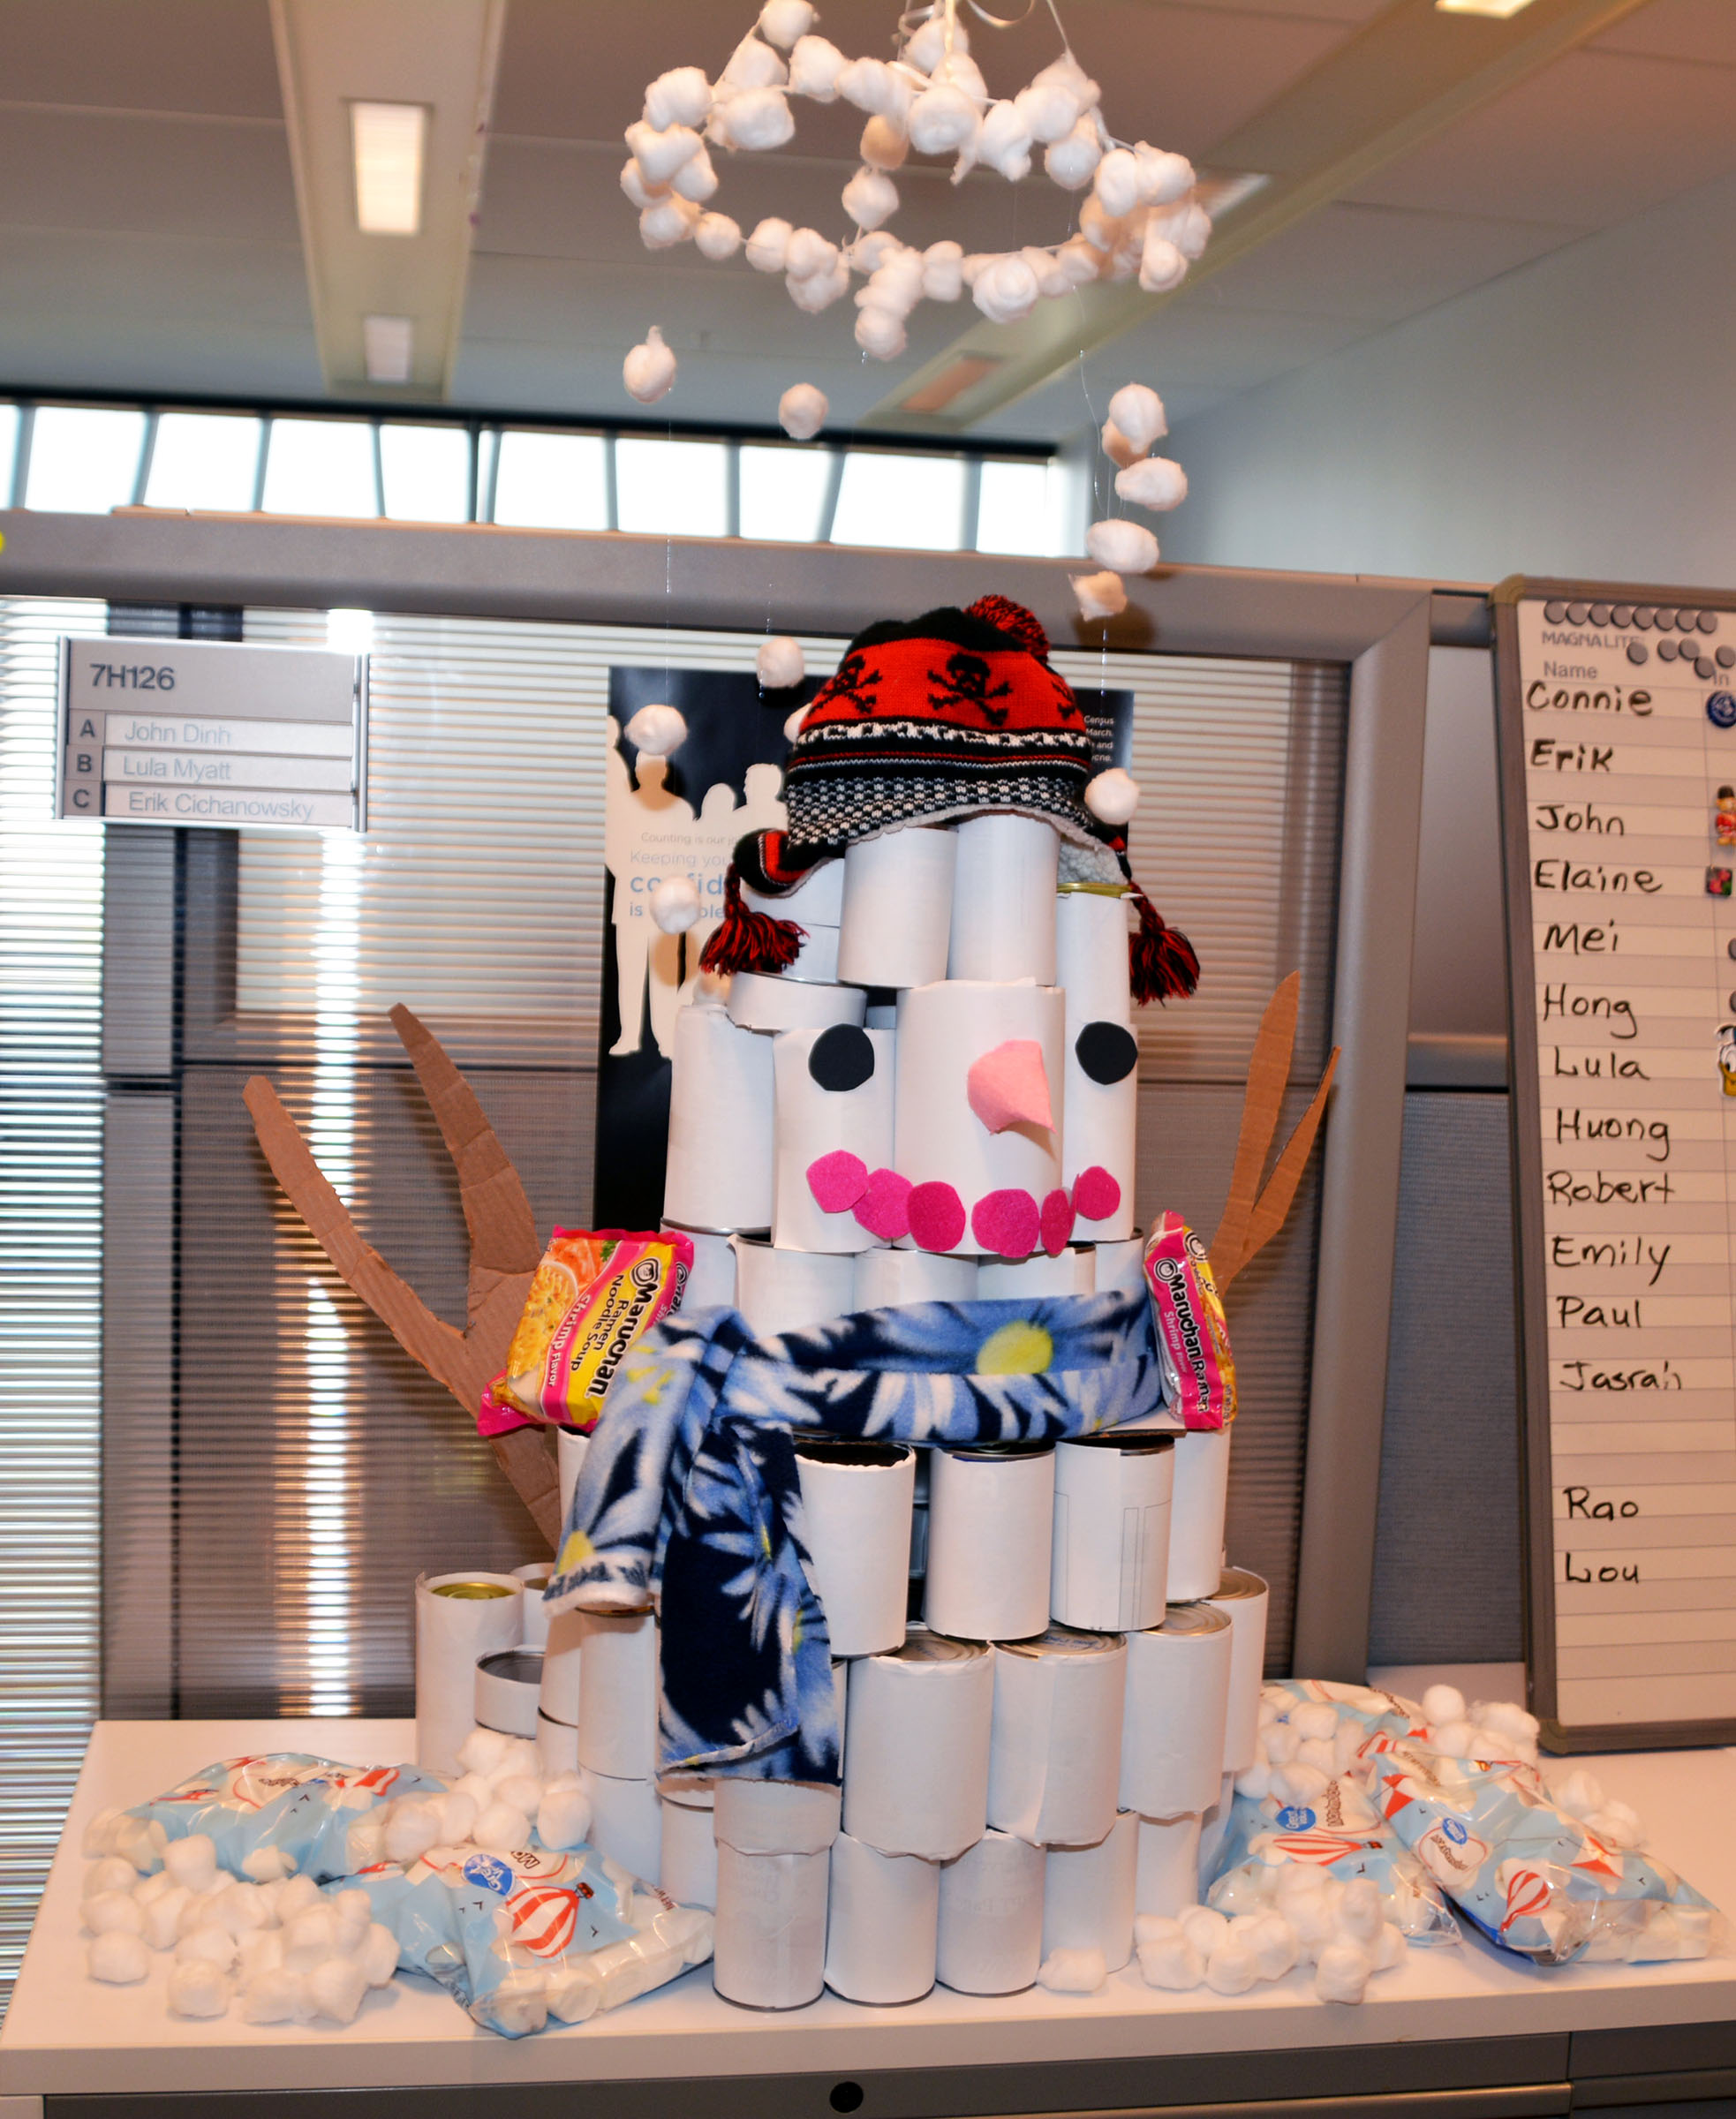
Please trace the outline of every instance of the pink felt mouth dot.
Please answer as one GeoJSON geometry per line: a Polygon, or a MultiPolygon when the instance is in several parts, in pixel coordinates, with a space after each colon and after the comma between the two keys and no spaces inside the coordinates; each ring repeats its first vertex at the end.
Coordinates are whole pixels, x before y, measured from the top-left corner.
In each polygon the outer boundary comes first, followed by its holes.
{"type": "Polygon", "coordinates": [[[860,1158],[842,1149],[820,1157],[808,1166],[806,1176],[812,1195],[824,1212],[839,1213],[853,1208],[863,1197],[870,1182],[866,1165],[860,1158]]]}
{"type": "Polygon", "coordinates": [[[913,1188],[910,1180],[893,1170],[882,1168],[870,1173],[864,1194],[855,1205],[855,1217],[861,1225],[883,1240],[893,1243],[910,1232],[910,1203],[913,1188]]]}
{"type": "Polygon", "coordinates": [[[1102,1166],[1093,1165],[1079,1173],[1074,1186],[1074,1205],[1079,1218],[1091,1220],[1104,1220],[1113,1215],[1121,1205],[1121,1189],[1117,1180],[1102,1166]]]}
{"type": "Polygon", "coordinates": [[[1022,1121],[1053,1130],[1054,1122],[1041,1046],[1034,1040],[1007,1040],[971,1064],[967,1075],[967,1096],[971,1108],[990,1133],[997,1134],[1022,1121]]]}
{"type": "Polygon", "coordinates": [[[971,1213],[971,1228],[984,1248],[1003,1257],[1016,1260],[1027,1258],[1037,1246],[1040,1225],[1039,1210],[1034,1196],[1020,1188],[994,1191],[977,1202],[971,1213]]]}
{"type": "Polygon", "coordinates": [[[1075,1209],[1066,1192],[1057,1189],[1050,1192],[1044,1199],[1040,1210],[1039,1231],[1043,1250],[1051,1257],[1057,1256],[1066,1246],[1071,1235],[1075,1219],[1075,1209]]]}
{"type": "Polygon", "coordinates": [[[966,1216],[962,1203],[955,1188],[942,1181],[930,1181],[915,1186],[908,1197],[909,1233],[922,1249],[937,1252],[949,1251],[961,1240],[965,1232],[966,1216]]]}

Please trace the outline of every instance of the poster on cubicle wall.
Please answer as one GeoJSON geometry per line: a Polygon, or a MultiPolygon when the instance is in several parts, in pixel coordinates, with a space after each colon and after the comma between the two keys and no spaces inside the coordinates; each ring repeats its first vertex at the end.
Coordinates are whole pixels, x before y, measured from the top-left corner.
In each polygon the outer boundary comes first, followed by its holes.
{"type": "Polygon", "coordinates": [[[1533,1702],[1551,1748],[1567,1752],[1736,1742],[1736,595],[1514,578],[1494,592],[1512,1029],[1512,1093],[1525,1478],[1527,1649],[1533,1702]]]}

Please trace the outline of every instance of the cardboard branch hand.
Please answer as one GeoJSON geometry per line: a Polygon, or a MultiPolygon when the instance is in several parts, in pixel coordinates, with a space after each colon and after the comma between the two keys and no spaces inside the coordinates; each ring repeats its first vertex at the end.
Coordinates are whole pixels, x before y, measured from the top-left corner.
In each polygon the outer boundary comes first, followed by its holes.
{"type": "Polygon", "coordinates": [[[1280,984],[1264,1010],[1250,1062],[1236,1154],[1225,1213],[1209,1249],[1212,1275],[1220,1293],[1281,1227],[1292,1203],[1320,1124],[1340,1054],[1334,1046],[1317,1092],[1280,1155],[1263,1191],[1258,1188],[1287,1084],[1299,1010],[1300,973],[1294,971],[1280,984]]]}
{"type": "MultiPolygon", "coordinates": [[[[502,1367],[541,1255],[535,1221],[520,1180],[470,1087],[433,1034],[401,1004],[390,1011],[390,1019],[413,1065],[456,1170],[470,1242],[466,1329],[461,1332],[429,1311],[412,1290],[364,1240],[268,1078],[252,1076],[243,1090],[260,1144],[283,1191],[343,1280],[390,1330],[399,1345],[442,1383],[473,1418],[486,1386],[502,1367]]],[[[489,1439],[497,1460],[553,1549],[560,1535],[557,1477],[543,1429],[527,1426],[489,1439]]]]}

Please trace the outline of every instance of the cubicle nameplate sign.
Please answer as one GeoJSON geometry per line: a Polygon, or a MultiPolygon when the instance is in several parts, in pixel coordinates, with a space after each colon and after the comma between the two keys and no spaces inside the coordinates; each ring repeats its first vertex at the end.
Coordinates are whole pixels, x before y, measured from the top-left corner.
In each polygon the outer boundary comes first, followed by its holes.
{"type": "Polygon", "coordinates": [[[1508,923],[1515,1200],[1525,1431],[1527,1640],[1532,1693],[1551,1749],[1572,1751],[1736,1741],[1736,597],[1691,592],[1517,579],[1496,591],[1497,687],[1508,923]]]}
{"type": "Polygon", "coordinates": [[[325,650],[128,636],[61,640],[59,666],[60,738],[56,815],[173,826],[364,830],[366,824],[367,658],[325,650]]]}

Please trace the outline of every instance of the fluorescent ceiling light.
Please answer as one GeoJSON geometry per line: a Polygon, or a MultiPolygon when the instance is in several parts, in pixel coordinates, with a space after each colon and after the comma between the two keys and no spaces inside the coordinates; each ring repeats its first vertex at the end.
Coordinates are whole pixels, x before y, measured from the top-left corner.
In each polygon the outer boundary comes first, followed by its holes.
{"type": "Polygon", "coordinates": [[[1531,4],[1531,0],[1435,0],[1438,11],[1464,14],[1504,19],[1516,15],[1531,4]]]}
{"type": "Polygon", "coordinates": [[[402,316],[369,314],[363,319],[365,366],[367,381],[378,384],[404,384],[411,381],[414,330],[413,320],[402,316]]]}
{"type": "Polygon", "coordinates": [[[351,104],[358,225],[364,233],[415,236],[420,230],[423,170],[428,112],[424,104],[357,102],[351,104]]]}

